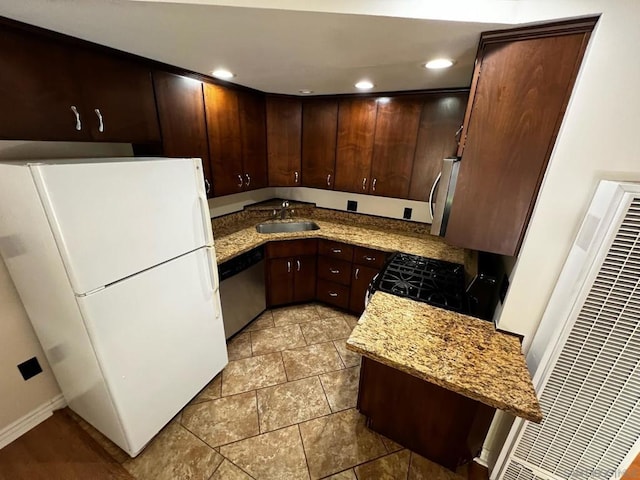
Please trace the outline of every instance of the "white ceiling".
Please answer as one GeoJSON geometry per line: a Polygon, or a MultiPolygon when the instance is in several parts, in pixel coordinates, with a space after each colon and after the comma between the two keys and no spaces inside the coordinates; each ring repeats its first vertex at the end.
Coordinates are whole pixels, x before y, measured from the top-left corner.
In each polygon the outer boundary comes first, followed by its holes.
{"type": "Polygon", "coordinates": [[[301,89],[310,89],[319,94],[356,92],[353,83],[365,77],[376,84],[374,91],[392,91],[469,86],[479,34],[484,31],[510,27],[504,23],[462,22],[409,18],[220,5],[204,0],[178,0],[178,4],[161,1],[93,0],[1,0],[0,15],[57,31],[205,74],[218,67],[225,67],[236,73],[234,82],[268,92],[295,94],[301,89]],[[427,59],[443,56],[453,58],[456,64],[448,70],[429,71],[421,67],[427,59]]]}

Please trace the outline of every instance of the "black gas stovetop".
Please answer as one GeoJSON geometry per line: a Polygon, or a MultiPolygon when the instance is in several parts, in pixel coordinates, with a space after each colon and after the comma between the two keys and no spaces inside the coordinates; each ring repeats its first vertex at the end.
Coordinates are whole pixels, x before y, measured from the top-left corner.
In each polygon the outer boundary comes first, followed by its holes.
{"type": "Polygon", "coordinates": [[[457,312],[468,314],[470,310],[465,292],[464,267],[459,264],[402,253],[395,253],[387,262],[370,287],[371,292],[380,291],[407,298],[457,312]]]}

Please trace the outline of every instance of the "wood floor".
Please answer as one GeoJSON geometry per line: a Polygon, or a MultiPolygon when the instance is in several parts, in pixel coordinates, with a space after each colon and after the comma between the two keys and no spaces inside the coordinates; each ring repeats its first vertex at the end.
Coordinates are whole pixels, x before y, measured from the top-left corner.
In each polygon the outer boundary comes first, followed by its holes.
{"type": "Polygon", "coordinates": [[[110,479],[125,480],[134,478],[110,456],[63,410],[58,410],[51,417],[10,444],[0,450],[0,480],[93,480],[110,479]]]}
{"type": "MultiPolygon", "coordinates": [[[[56,411],[53,416],[4,448],[0,450],[0,480],[100,480],[105,479],[130,480],[134,478],[115,460],[102,449],[71,417],[66,409],[56,411]]],[[[468,480],[488,480],[488,474],[485,468],[472,463],[468,471],[468,480]]]]}

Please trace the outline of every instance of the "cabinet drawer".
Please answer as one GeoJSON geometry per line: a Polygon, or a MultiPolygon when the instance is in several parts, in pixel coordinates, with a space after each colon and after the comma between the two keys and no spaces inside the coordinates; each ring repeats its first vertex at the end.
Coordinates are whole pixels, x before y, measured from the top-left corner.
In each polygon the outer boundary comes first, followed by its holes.
{"type": "Polygon", "coordinates": [[[342,285],[350,286],[351,270],[351,263],[346,261],[328,257],[320,256],[318,259],[318,277],[330,281],[342,284],[342,285]]]}
{"type": "Polygon", "coordinates": [[[354,250],[353,262],[356,264],[380,268],[384,264],[388,254],[384,252],[372,249],[361,247],[355,247],[354,250]]]}
{"type": "Polygon", "coordinates": [[[328,257],[336,258],[350,262],[352,261],[354,247],[343,243],[326,240],[321,240],[319,246],[319,254],[328,257]]]}
{"type": "Polygon", "coordinates": [[[349,304],[349,287],[333,282],[328,281],[320,278],[317,284],[317,300],[336,306],[340,308],[347,309],[349,304]]]}
{"type": "Polygon", "coordinates": [[[313,255],[317,254],[317,239],[309,239],[307,240],[299,240],[277,241],[268,243],[266,247],[266,254],[267,258],[278,258],[298,256],[313,255]]]}

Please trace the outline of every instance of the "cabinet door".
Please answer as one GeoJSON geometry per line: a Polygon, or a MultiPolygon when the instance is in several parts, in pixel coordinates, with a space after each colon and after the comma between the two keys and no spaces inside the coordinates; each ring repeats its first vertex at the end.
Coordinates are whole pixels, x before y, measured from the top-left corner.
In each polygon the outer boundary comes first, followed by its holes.
{"type": "Polygon", "coordinates": [[[302,144],[302,182],[304,186],[332,190],[335,178],[336,145],[337,131],[338,101],[334,99],[323,100],[308,100],[303,103],[302,144]]]}
{"type": "Polygon", "coordinates": [[[83,101],[86,123],[90,129],[92,139],[96,141],[138,143],[160,142],[161,138],[150,70],[129,60],[91,50],[77,50],[74,55],[74,71],[82,85],[83,101]]]}
{"type": "Polygon", "coordinates": [[[267,142],[269,186],[295,186],[300,185],[301,163],[301,138],[302,116],[302,105],[300,100],[288,98],[267,97],[266,101],[267,113],[267,142]]]}
{"type": "Polygon", "coordinates": [[[238,100],[237,93],[233,90],[220,86],[206,83],[204,87],[204,93],[210,156],[213,178],[213,190],[214,196],[226,195],[241,191],[245,182],[242,162],[238,100]]]}
{"type": "Polygon", "coordinates": [[[289,304],[293,302],[294,272],[294,261],[290,258],[278,258],[268,260],[267,265],[267,302],[269,306],[289,304]]]}
{"type": "Polygon", "coordinates": [[[349,306],[349,310],[359,314],[363,312],[365,308],[365,297],[367,289],[374,277],[379,271],[379,269],[355,264],[352,268],[349,306]]]}
{"type": "Polygon", "coordinates": [[[382,196],[404,198],[408,197],[410,183],[421,111],[423,102],[421,98],[409,97],[394,97],[382,102],[378,102],[372,163],[370,193],[382,196]]]}
{"type": "Polygon", "coordinates": [[[468,96],[467,92],[459,93],[432,94],[425,97],[420,120],[409,193],[409,199],[428,202],[430,190],[442,167],[442,159],[455,156],[457,147],[457,139],[456,134],[462,123],[468,96]]]}
{"type": "Polygon", "coordinates": [[[315,300],[316,294],[316,256],[303,256],[294,259],[295,276],[293,289],[295,302],[302,302],[315,300]]]}
{"type": "Polygon", "coordinates": [[[376,100],[371,98],[342,99],[339,104],[336,161],[336,177],[334,186],[335,190],[363,193],[369,193],[371,162],[373,150],[377,105],[376,100]]]}
{"type": "Polygon", "coordinates": [[[210,165],[202,85],[200,81],[156,70],[153,75],[160,126],[162,134],[163,152],[166,157],[198,157],[202,159],[205,178],[208,182],[207,194],[212,196],[212,179],[210,165]]]}
{"type": "Polygon", "coordinates": [[[481,74],[478,78],[453,202],[446,231],[446,241],[457,246],[511,256],[518,252],[574,81],[589,34],[578,33],[556,36],[487,44],[481,52],[480,64],[481,74]]]}
{"type": "Polygon", "coordinates": [[[31,35],[11,30],[7,28],[1,28],[0,35],[0,96],[0,138],[5,139],[38,140],[86,140],[90,139],[88,130],[85,126],[88,113],[83,110],[81,93],[71,72],[70,53],[67,48],[49,40],[42,40],[31,35]],[[76,130],[77,122],[71,106],[76,108],[80,117],[80,130],[76,130]]]}
{"type": "Polygon", "coordinates": [[[268,183],[267,164],[265,100],[263,95],[246,92],[238,92],[243,171],[244,177],[244,190],[251,190],[266,187],[268,183]]]}

